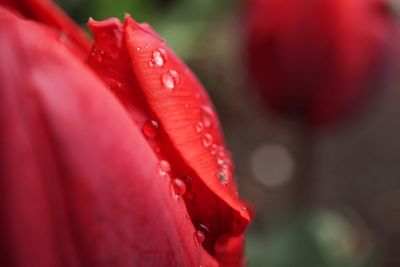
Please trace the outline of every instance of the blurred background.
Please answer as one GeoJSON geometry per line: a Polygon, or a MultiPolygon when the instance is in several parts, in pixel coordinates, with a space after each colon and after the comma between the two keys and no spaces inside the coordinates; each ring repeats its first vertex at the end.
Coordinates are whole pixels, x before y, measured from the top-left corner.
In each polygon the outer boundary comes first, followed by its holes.
{"type": "MultiPolygon", "coordinates": [[[[328,6],[310,9],[315,0],[303,1],[309,5],[301,10],[301,1],[280,1],[287,3],[276,6],[265,4],[270,10],[263,13],[263,4],[256,4],[257,0],[237,1],[220,0],[58,0],[59,4],[77,21],[84,26],[89,16],[97,20],[113,16],[122,19],[127,12],[140,22],[149,22],[198,76],[210,94],[220,117],[228,145],[232,152],[236,165],[236,177],[242,198],[253,204],[256,216],[247,234],[247,249],[248,266],[289,267],[400,267],[400,80],[398,63],[396,15],[399,3],[370,0],[319,0],[328,6]],[[325,88],[324,81],[346,99],[347,85],[356,89],[360,81],[368,81],[349,102],[354,111],[339,107],[341,115],[335,118],[327,117],[322,126],[312,119],[320,114],[318,108],[309,108],[316,101],[322,106],[336,105],[334,101],[325,103],[326,99],[315,94],[325,88]],[[289,80],[313,65],[306,61],[311,52],[314,62],[326,61],[340,70],[327,68],[332,77],[325,79],[322,73],[305,72],[318,80],[317,90],[312,89],[313,84],[294,79],[293,83],[268,78],[270,68],[263,69],[263,62],[273,59],[279,75],[289,80]],[[358,28],[364,34],[373,28],[379,45],[351,39],[358,34],[358,28]],[[277,97],[281,91],[291,90],[290,85],[307,92],[296,96],[301,103],[286,100],[287,95],[277,97]],[[337,12],[323,21],[317,21],[325,16],[317,9],[329,6],[338,4],[337,12]],[[353,64],[341,61],[340,57],[353,58],[354,54],[363,59],[353,64]],[[266,26],[259,25],[259,32],[251,32],[249,24],[266,22],[266,26]],[[290,71],[283,64],[285,51],[289,53],[290,71]],[[301,33],[315,26],[322,27],[321,31],[301,33]],[[269,108],[276,98],[286,103],[269,108]],[[373,66],[374,72],[359,69],[369,64],[373,66]],[[342,38],[340,30],[353,29],[342,38]],[[338,53],[335,45],[341,46],[341,42],[344,53],[338,53]],[[253,5],[260,11],[255,15],[249,5],[253,5]],[[252,63],[256,64],[258,76],[252,70],[252,63]],[[270,35],[268,40],[262,38],[263,31],[270,35]],[[329,44],[313,46],[313,41],[329,44]],[[301,25],[302,21],[307,24],[302,28],[289,24],[301,25]],[[249,23],[249,18],[264,16],[249,23]],[[264,91],[271,87],[279,92],[264,91]],[[366,53],[357,52],[367,46],[366,53]],[[308,18],[290,21],[294,17],[308,18]],[[368,87],[368,93],[363,94],[364,87],[368,87]],[[378,19],[372,9],[379,13],[378,19]]],[[[280,2],[276,0],[258,0],[264,3],[280,2]]],[[[324,72],[323,63],[317,63],[318,69],[324,72]]]]}

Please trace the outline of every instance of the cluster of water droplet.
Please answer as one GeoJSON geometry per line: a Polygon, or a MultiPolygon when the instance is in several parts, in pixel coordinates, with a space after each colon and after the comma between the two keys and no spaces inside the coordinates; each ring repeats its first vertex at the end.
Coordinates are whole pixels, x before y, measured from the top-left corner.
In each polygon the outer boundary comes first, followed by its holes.
{"type": "Polygon", "coordinates": [[[177,199],[181,198],[186,193],[187,187],[186,182],[182,179],[178,177],[173,178],[172,179],[170,175],[171,173],[171,168],[170,163],[166,160],[163,159],[158,162],[159,172],[162,177],[166,177],[170,179],[170,183],[173,194],[173,196],[177,199]]]}
{"type": "MultiPolygon", "coordinates": [[[[187,181],[189,178],[185,179],[177,178],[179,177],[171,178],[170,176],[171,168],[169,162],[165,160],[160,160],[158,164],[159,170],[159,172],[162,177],[166,177],[170,178],[170,183],[173,195],[175,199],[179,199],[183,197],[185,194],[187,190],[187,186],[185,180],[187,181]]],[[[206,239],[205,232],[208,232],[208,228],[205,226],[201,224],[199,224],[193,235],[194,241],[197,246],[201,246],[202,244],[205,240],[206,239]]],[[[188,220],[190,218],[188,214],[187,216],[188,220]]]]}
{"type": "Polygon", "coordinates": [[[218,167],[216,175],[222,185],[227,185],[232,178],[231,165],[228,153],[225,148],[221,145],[217,145],[214,141],[213,136],[207,131],[212,127],[216,120],[215,115],[211,108],[207,106],[203,106],[200,111],[201,115],[201,119],[195,124],[195,128],[196,132],[202,134],[202,142],[203,146],[209,149],[211,155],[215,157],[218,167]]]}
{"type": "MultiPolygon", "coordinates": [[[[180,76],[178,72],[175,70],[171,69],[166,71],[161,75],[161,80],[163,87],[169,90],[173,90],[179,84],[180,80],[180,76]]],[[[168,56],[166,51],[163,47],[153,51],[151,55],[151,58],[148,64],[149,64],[150,67],[163,67],[167,61],[168,60],[168,56]]]]}
{"type": "MultiPolygon", "coordinates": [[[[158,163],[159,172],[162,177],[166,177],[170,179],[170,185],[173,196],[177,200],[182,198],[186,194],[187,190],[187,183],[192,178],[188,177],[178,178],[180,177],[171,178],[171,168],[170,164],[167,160],[161,159],[158,163]]],[[[209,229],[203,224],[195,224],[196,229],[193,235],[194,242],[196,246],[200,247],[204,242],[206,238],[206,233],[209,233],[209,229]]],[[[187,218],[190,219],[189,215],[187,213],[187,218]]]]}
{"type": "Polygon", "coordinates": [[[98,62],[102,62],[105,55],[105,52],[102,50],[98,50],[95,46],[92,50],[91,55],[91,57],[95,59],[98,62]]]}
{"type": "MultiPolygon", "coordinates": [[[[206,105],[201,108],[201,120],[195,124],[195,131],[202,134],[202,144],[209,149],[211,155],[215,157],[218,165],[216,176],[222,185],[227,185],[232,178],[230,157],[224,146],[216,144],[212,135],[209,131],[214,125],[216,121],[215,115],[212,109],[206,105]]],[[[165,177],[169,179],[173,195],[175,199],[182,199],[187,192],[187,184],[190,178],[181,178],[177,177],[171,178],[171,165],[167,160],[161,159],[158,163],[158,167],[160,176],[165,177]]],[[[176,70],[170,69],[164,72],[161,76],[161,80],[163,87],[169,90],[173,90],[180,83],[180,75],[176,70]]],[[[160,48],[152,52],[148,67],[163,67],[168,59],[165,49],[160,48]]],[[[159,122],[149,119],[142,125],[142,131],[145,137],[152,139],[157,137],[159,133],[159,122]]],[[[203,244],[206,239],[206,235],[210,230],[203,224],[196,224],[196,229],[193,235],[194,243],[199,247],[203,244]]],[[[97,62],[102,62],[105,55],[104,51],[93,48],[92,52],[92,56],[97,62]]],[[[240,212],[243,214],[248,211],[243,206],[240,212]]],[[[189,108],[189,104],[185,104],[185,109],[189,108]]],[[[143,47],[137,47],[139,52],[143,47]]],[[[121,88],[121,82],[116,85],[121,88]]],[[[158,147],[154,149],[157,154],[158,147]]],[[[147,44],[144,48],[148,49],[147,44]]]]}
{"type": "Polygon", "coordinates": [[[171,169],[169,162],[166,160],[160,160],[158,164],[159,164],[159,172],[161,176],[166,176],[170,174],[168,173],[172,170],[171,169]]]}
{"type": "MultiPolygon", "coordinates": [[[[210,131],[216,122],[216,117],[212,109],[208,106],[202,106],[200,111],[201,115],[201,119],[195,124],[195,131],[203,136],[202,137],[201,141],[204,147],[208,148],[211,155],[214,156],[218,166],[218,170],[216,172],[216,177],[222,185],[227,185],[232,179],[231,163],[229,153],[225,148],[225,147],[216,143],[210,131]]],[[[170,179],[171,190],[175,199],[180,199],[187,193],[187,185],[188,179],[176,177],[171,177],[171,166],[167,160],[161,159],[158,164],[159,168],[159,172],[162,177],[166,177],[170,179]]],[[[170,69],[164,72],[161,76],[161,83],[165,89],[172,90],[176,88],[180,81],[180,75],[176,70],[170,69]]],[[[159,68],[164,67],[168,60],[168,56],[164,48],[160,48],[151,52],[151,58],[148,64],[150,68],[159,68]]],[[[153,120],[147,120],[142,127],[143,134],[148,138],[155,138],[158,134],[158,122],[153,120]]],[[[207,227],[202,224],[197,224],[194,234],[194,241],[197,246],[200,246],[206,240],[206,235],[209,231],[207,227]]],[[[243,207],[240,213],[245,213],[247,208],[243,207]]],[[[189,108],[189,104],[185,104],[185,109],[189,108]]]]}

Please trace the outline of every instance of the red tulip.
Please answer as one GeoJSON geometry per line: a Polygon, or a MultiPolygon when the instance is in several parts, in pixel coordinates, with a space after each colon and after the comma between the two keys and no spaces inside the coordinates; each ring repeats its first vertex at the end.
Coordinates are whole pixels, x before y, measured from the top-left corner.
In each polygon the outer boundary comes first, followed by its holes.
{"type": "Polygon", "coordinates": [[[243,232],[251,219],[244,203],[238,197],[232,174],[232,164],[221,134],[217,117],[208,96],[192,73],[148,26],[138,24],[128,17],[122,26],[117,19],[89,23],[96,39],[87,66],[53,34],[52,30],[40,23],[21,19],[0,7],[0,50],[2,54],[0,61],[0,131],[1,135],[0,166],[0,224],[2,231],[0,238],[0,266],[242,266],[244,262],[243,253],[243,232]]]}
{"type": "Polygon", "coordinates": [[[376,78],[390,34],[390,19],[389,14],[385,9],[386,0],[311,0],[303,1],[291,0],[287,1],[273,0],[248,0],[247,18],[247,48],[250,73],[258,86],[260,93],[271,108],[279,113],[289,114],[300,117],[315,126],[333,123],[350,115],[352,111],[357,109],[371,93],[371,84],[376,78]]]}

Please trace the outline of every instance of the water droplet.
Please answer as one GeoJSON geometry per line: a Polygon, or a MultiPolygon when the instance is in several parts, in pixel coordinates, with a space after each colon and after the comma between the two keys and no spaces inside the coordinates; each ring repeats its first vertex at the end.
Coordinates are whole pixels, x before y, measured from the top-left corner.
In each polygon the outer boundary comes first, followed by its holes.
{"type": "Polygon", "coordinates": [[[180,81],[180,77],[177,71],[173,70],[169,70],[163,74],[161,78],[164,87],[170,90],[174,89],[176,86],[180,81]]]}
{"type": "Polygon", "coordinates": [[[201,111],[202,121],[205,127],[207,128],[211,127],[214,121],[214,114],[211,108],[207,106],[203,106],[201,109],[201,111]]]}
{"type": "Polygon", "coordinates": [[[231,178],[231,172],[228,166],[227,165],[223,165],[217,172],[217,177],[222,185],[227,185],[229,182],[231,178]]]}
{"type": "Polygon", "coordinates": [[[220,165],[225,164],[225,162],[226,164],[225,159],[217,157],[217,164],[220,165]]]}
{"type": "Polygon", "coordinates": [[[165,160],[160,160],[159,162],[159,166],[160,174],[163,176],[165,176],[170,172],[171,168],[169,162],[165,160]]]}
{"type": "Polygon", "coordinates": [[[203,131],[204,127],[203,123],[202,122],[198,122],[195,126],[196,132],[200,133],[201,132],[203,131]]]}
{"type": "Polygon", "coordinates": [[[141,47],[138,46],[137,48],[136,46],[136,50],[139,51],[141,50],[141,47]]]}
{"type": "Polygon", "coordinates": [[[220,165],[225,164],[230,162],[228,155],[224,147],[222,145],[218,147],[218,150],[216,154],[217,163],[220,165]]]}
{"type": "Polygon", "coordinates": [[[98,50],[95,48],[94,47],[91,53],[91,56],[95,58],[96,61],[101,62],[102,62],[103,58],[105,54],[105,52],[101,50],[98,50]]]}
{"type": "Polygon", "coordinates": [[[245,208],[244,205],[241,209],[241,213],[244,214],[247,212],[246,206],[245,208]]]}
{"type": "Polygon", "coordinates": [[[205,238],[205,236],[203,232],[199,230],[197,230],[196,232],[195,230],[194,236],[194,240],[196,245],[199,246],[204,242],[205,238]]]}
{"type": "Polygon", "coordinates": [[[222,166],[223,165],[232,165],[232,160],[231,162],[230,158],[226,158],[222,159],[221,158],[217,158],[217,161],[218,165],[222,166]]]}
{"type": "Polygon", "coordinates": [[[148,138],[152,138],[156,137],[156,136],[158,132],[158,125],[157,121],[153,120],[149,120],[145,122],[142,128],[142,131],[144,135],[148,138]]]}
{"type": "Polygon", "coordinates": [[[178,178],[175,178],[171,180],[172,186],[173,186],[176,197],[178,198],[184,195],[186,191],[186,185],[184,181],[178,178]]]}
{"type": "Polygon", "coordinates": [[[203,137],[202,141],[204,146],[207,147],[208,147],[212,144],[213,140],[212,136],[208,133],[206,133],[203,137]]]}
{"type": "Polygon", "coordinates": [[[216,144],[212,144],[210,148],[210,151],[211,155],[215,155],[217,153],[218,147],[216,144]]]}
{"type": "Polygon", "coordinates": [[[154,65],[162,67],[166,61],[167,56],[166,51],[162,48],[159,49],[152,52],[152,58],[149,63],[150,66],[154,66],[154,65]]]}
{"type": "Polygon", "coordinates": [[[209,234],[209,230],[207,226],[203,224],[199,223],[198,223],[196,228],[202,232],[207,234],[208,232],[209,234]]]}

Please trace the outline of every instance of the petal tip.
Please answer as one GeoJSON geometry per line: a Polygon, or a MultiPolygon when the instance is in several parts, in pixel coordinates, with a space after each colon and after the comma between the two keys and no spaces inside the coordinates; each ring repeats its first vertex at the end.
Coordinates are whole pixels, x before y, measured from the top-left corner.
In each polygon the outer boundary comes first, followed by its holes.
{"type": "Polygon", "coordinates": [[[114,17],[109,18],[104,20],[98,21],[90,17],[87,24],[90,29],[96,28],[113,27],[117,26],[118,28],[121,24],[121,23],[119,19],[114,17]]]}
{"type": "Polygon", "coordinates": [[[125,19],[124,23],[127,27],[128,26],[135,28],[140,28],[140,25],[129,15],[131,14],[125,13],[125,19]]]}

